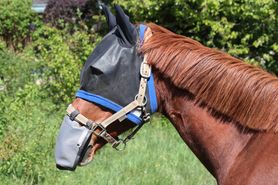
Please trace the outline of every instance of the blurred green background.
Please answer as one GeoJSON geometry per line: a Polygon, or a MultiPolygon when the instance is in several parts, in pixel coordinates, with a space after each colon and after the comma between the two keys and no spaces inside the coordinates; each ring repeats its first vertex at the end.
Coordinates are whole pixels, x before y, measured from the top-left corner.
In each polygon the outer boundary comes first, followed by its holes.
{"type": "MultiPolygon", "coordinates": [[[[0,121],[0,174],[1,184],[126,184],[166,184],[211,185],[216,184],[215,180],[206,170],[186,146],[173,127],[160,113],[153,116],[151,124],[147,124],[129,144],[125,151],[117,152],[107,146],[98,153],[94,161],[88,166],[77,169],[75,173],[60,171],[56,169],[53,155],[56,135],[67,104],[73,100],[75,92],[79,86],[79,79],[80,69],[93,49],[107,31],[105,19],[99,11],[94,0],[50,0],[44,14],[37,14],[31,10],[32,0],[0,0],[0,106],[1,110],[0,121]]],[[[218,48],[244,61],[261,67],[274,74],[278,74],[277,54],[278,50],[278,26],[277,19],[278,5],[275,0],[161,0],[104,0],[108,5],[119,4],[125,9],[133,22],[154,22],[177,33],[185,35],[199,41],[209,47],[218,48]]]]}

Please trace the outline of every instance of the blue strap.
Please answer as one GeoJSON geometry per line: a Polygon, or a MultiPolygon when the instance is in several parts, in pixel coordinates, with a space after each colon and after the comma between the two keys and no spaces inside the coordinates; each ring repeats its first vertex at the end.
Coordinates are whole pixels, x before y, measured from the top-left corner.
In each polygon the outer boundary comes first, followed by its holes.
{"type": "Polygon", "coordinates": [[[157,98],[155,89],[154,80],[153,74],[152,73],[148,81],[148,91],[150,100],[148,101],[150,101],[150,105],[151,113],[155,113],[157,111],[158,107],[157,102],[157,98]]]}
{"type": "Polygon", "coordinates": [[[140,24],[139,27],[139,33],[140,43],[140,47],[143,43],[144,39],[144,34],[147,27],[146,25],[140,24]]]}
{"type": "MultiPolygon", "coordinates": [[[[88,92],[83,90],[78,90],[76,94],[76,97],[81,98],[88,101],[95,103],[104,107],[115,112],[116,112],[120,111],[123,107],[117,104],[110,100],[98,95],[91,93],[88,92]]],[[[132,113],[128,113],[130,114],[127,114],[127,119],[134,123],[138,125],[142,123],[143,122],[141,118],[139,117],[138,117],[132,113]]]]}
{"type": "MultiPolygon", "coordinates": [[[[148,81],[148,90],[150,101],[149,99],[150,103],[151,113],[152,113],[156,112],[158,107],[157,103],[156,90],[155,92],[154,78],[152,73],[148,81]]],[[[140,24],[139,27],[140,46],[142,46],[144,41],[144,34],[147,28],[147,26],[142,24],[140,24]]]]}

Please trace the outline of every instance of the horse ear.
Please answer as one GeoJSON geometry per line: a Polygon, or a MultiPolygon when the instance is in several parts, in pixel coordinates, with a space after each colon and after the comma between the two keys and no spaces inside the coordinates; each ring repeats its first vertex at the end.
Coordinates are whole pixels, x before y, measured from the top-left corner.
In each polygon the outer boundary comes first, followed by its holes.
{"type": "Polygon", "coordinates": [[[101,8],[105,15],[106,19],[109,29],[110,30],[111,30],[115,27],[117,23],[116,24],[116,19],[115,17],[111,12],[107,6],[103,4],[101,4],[101,8]]]}
{"type": "Polygon", "coordinates": [[[116,15],[116,19],[117,23],[120,27],[127,39],[132,45],[136,43],[137,35],[136,33],[136,29],[134,25],[129,21],[129,17],[127,16],[119,5],[115,5],[116,15]]]}

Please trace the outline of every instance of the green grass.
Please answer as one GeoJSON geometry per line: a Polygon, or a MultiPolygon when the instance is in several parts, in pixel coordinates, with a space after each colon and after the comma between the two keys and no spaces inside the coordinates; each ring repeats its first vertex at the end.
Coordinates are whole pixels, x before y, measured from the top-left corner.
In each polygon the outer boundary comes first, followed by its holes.
{"type": "Polygon", "coordinates": [[[124,185],[128,184],[135,185],[170,185],[174,184],[191,185],[212,185],[216,184],[214,179],[191,152],[182,140],[172,125],[159,116],[155,116],[151,124],[146,124],[138,133],[135,139],[128,143],[126,150],[118,152],[108,145],[99,151],[92,163],[85,167],[78,167],[75,172],[60,171],[56,169],[54,158],[54,146],[57,129],[62,119],[61,111],[51,115],[39,110],[34,106],[27,111],[34,112],[33,116],[26,120],[22,127],[17,127],[17,130],[24,139],[25,145],[4,165],[12,172],[4,173],[0,174],[1,184],[41,184],[52,185],[73,184],[120,185],[124,185]],[[38,127],[36,131],[34,124],[38,127]]]}

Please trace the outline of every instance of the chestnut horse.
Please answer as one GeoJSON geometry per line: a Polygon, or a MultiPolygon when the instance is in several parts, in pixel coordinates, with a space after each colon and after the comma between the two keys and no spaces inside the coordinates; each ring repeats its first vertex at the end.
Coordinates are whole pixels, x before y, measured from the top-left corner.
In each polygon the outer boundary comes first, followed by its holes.
{"type": "MultiPolygon", "coordinates": [[[[208,170],[216,179],[219,185],[278,185],[278,138],[275,133],[278,129],[278,78],[258,68],[243,62],[223,52],[206,47],[194,40],[171,32],[164,28],[154,24],[147,24],[147,30],[144,36],[144,43],[138,48],[138,52],[144,55],[152,68],[158,105],[158,111],[167,117],[185,142],[208,170]]],[[[72,104],[81,114],[96,122],[101,122],[113,114],[111,111],[103,108],[99,105],[77,97],[72,104]]],[[[135,125],[127,120],[122,122],[116,121],[108,128],[108,132],[111,136],[116,137],[135,125]]],[[[90,139],[95,143],[86,160],[91,161],[97,150],[107,143],[96,135],[90,139]]],[[[107,23],[111,26],[111,16],[107,23]]]]}

